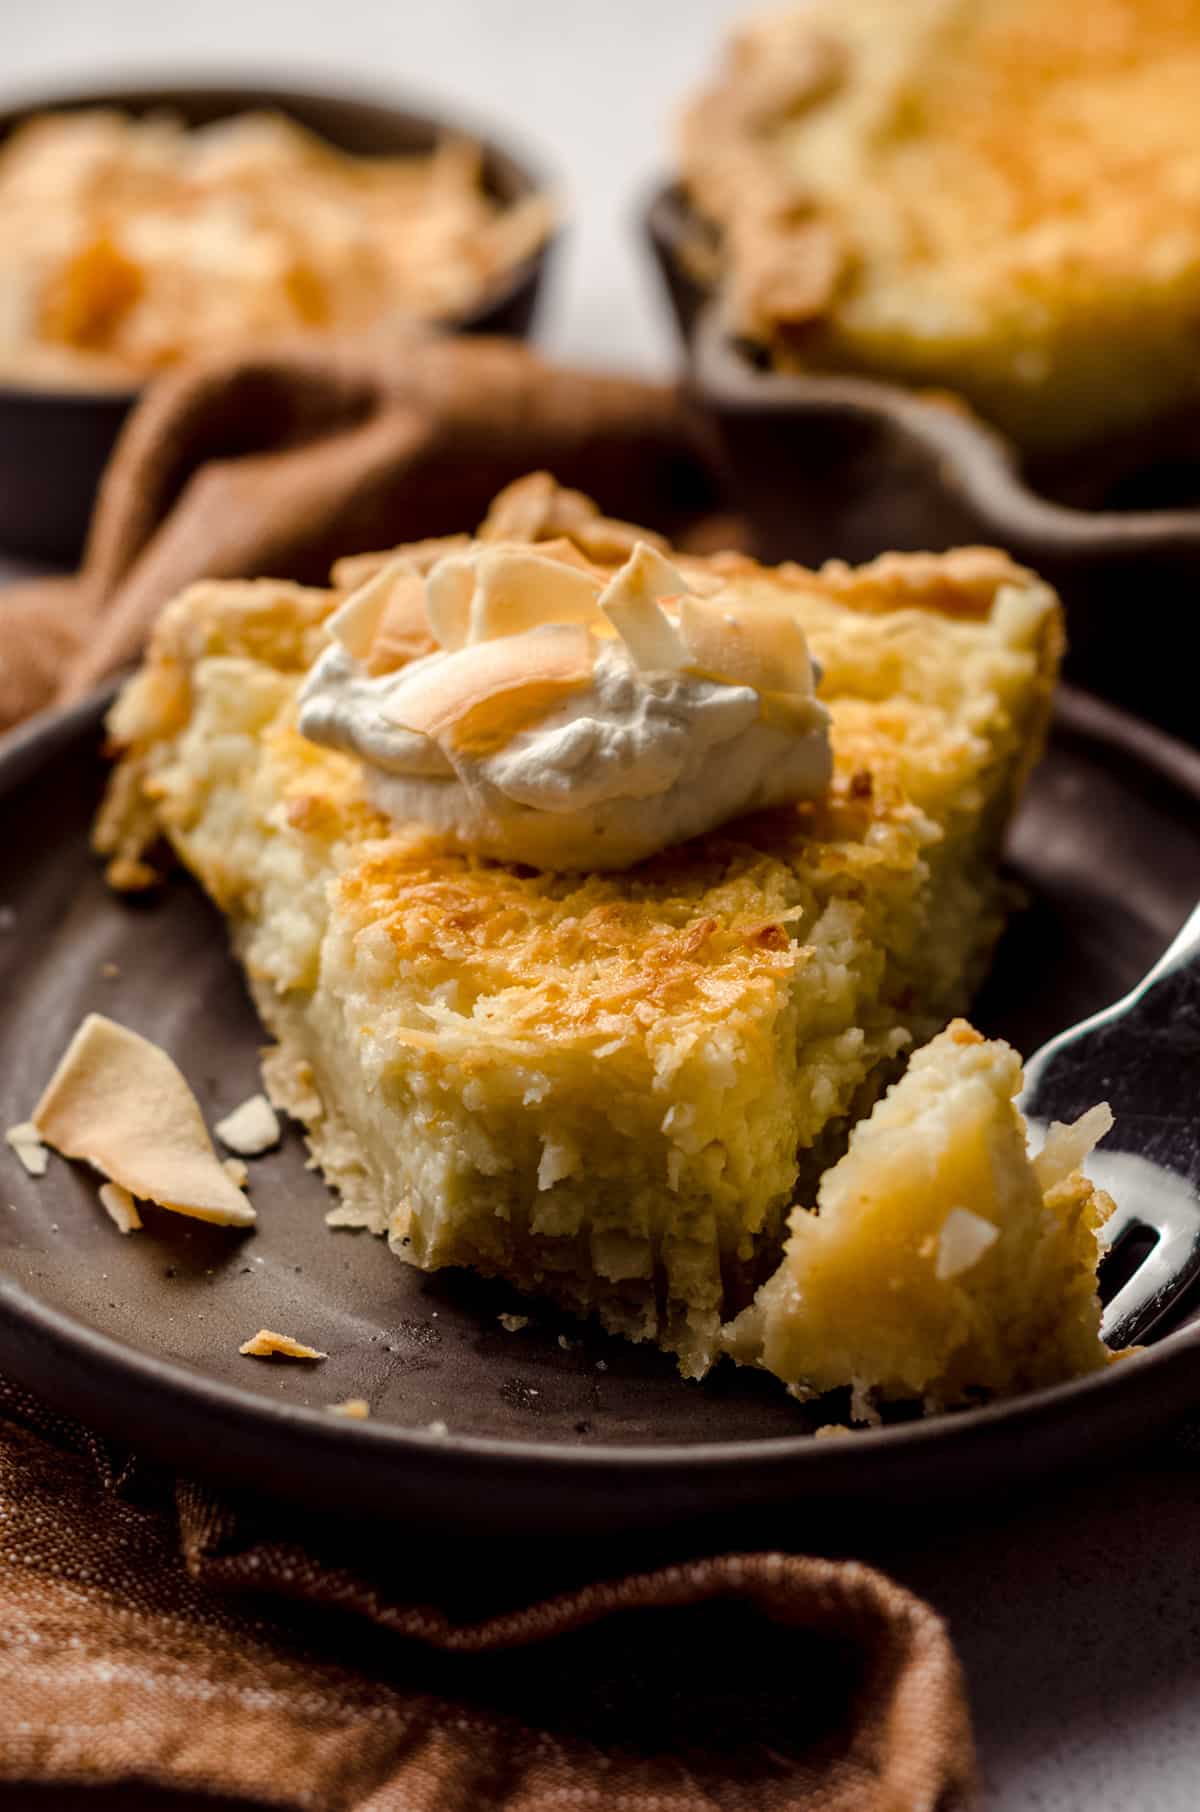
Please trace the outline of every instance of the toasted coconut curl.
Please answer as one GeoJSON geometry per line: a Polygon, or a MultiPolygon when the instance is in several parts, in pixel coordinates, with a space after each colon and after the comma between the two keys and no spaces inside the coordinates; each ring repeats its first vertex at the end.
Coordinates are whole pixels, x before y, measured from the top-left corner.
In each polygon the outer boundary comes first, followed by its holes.
{"type": "Polygon", "coordinates": [[[34,1111],[32,1121],[43,1141],[67,1157],[86,1161],[129,1194],[184,1215],[224,1225],[253,1225],[256,1213],[218,1159],[192,1091],[172,1059],[155,1043],[101,1015],[89,1014],[78,1028],[34,1111]]]}
{"type": "Polygon", "coordinates": [[[125,1235],[142,1228],[143,1224],[132,1195],[118,1184],[107,1182],[100,1186],[98,1193],[100,1202],[119,1232],[125,1235]]]}

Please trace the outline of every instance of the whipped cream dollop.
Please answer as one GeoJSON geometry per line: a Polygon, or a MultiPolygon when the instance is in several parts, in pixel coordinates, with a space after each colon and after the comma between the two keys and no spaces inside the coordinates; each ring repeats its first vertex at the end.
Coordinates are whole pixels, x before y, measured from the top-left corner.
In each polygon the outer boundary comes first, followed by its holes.
{"type": "Polygon", "coordinates": [[[664,557],[643,542],[615,576],[594,569],[565,543],[539,547],[476,546],[439,561],[426,576],[400,556],[348,599],[331,620],[331,645],[320,655],[301,692],[300,727],[306,738],[355,754],[364,764],[370,798],[397,823],[422,823],[489,857],[560,870],[623,868],[750,811],[822,795],[832,776],[828,713],[815,697],[816,676],[794,614],[743,601],[730,591],[698,596],[664,557]]]}

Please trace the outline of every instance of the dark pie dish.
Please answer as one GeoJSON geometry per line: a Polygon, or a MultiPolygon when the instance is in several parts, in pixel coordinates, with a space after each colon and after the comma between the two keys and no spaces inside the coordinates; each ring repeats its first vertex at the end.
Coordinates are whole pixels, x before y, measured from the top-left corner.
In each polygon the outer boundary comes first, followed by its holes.
{"type": "MultiPolygon", "coordinates": [[[[722,1365],[702,1384],[682,1384],[668,1358],[532,1306],[530,1326],[508,1333],[497,1317],[521,1305],[510,1292],[453,1271],[431,1277],[397,1263],[378,1240],[325,1227],[329,1197],[292,1128],[279,1150],[254,1162],[259,1223],[251,1238],[167,1215],[125,1240],[97,1208],[94,1177],[58,1161],[36,1181],[0,1146],[0,1371],[54,1406],[187,1472],[333,1510],[528,1538],[706,1527],[717,1519],[806,1514],[952,1501],[966,1493],[1015,1491],[1043,1473],[1101,1461],[1168,1426],[1200,1400],[1200,1325],[1194,1305],[1181,1324],[1111,1370],[979,1408],[821,1440],[811,1431],[831,1410],[794,1404],[760,1375],[722,1365]],[[237,1346],[259,1325],[281,1326],[330,1353],[320,1370],[243,1360],[237,1346]],[[328,1404],[353,1395],[371,1399],[371,1420],[356,1424],[328,1414],[328,1404]]],[[[257,1088],[260,1032],[215,913],[183,875],[150,902],[132,905],[109,892],[87,836],[105,766],[100,756],[102,697],[12,735],[0,750],[0,995],[6,1004],[0,1054],[0,1127],[19,1121],[84,1012],[103,1011],[156,1039],[185,1062],[208,1119],[257,1088]]],[[[1200,882],[1200,756],[1112,707],[1066,688],[1049,747],[1015,826],[1011,863],[1031,902],[1012,922],[974,1016],[981,1027],[1030,1051],[1048,1035],[1125,992],[1165,947],[1194,902],[1200,882]]]]}
{"type": "MultiPolygon", "coordinates": [[[[80,555],[99,479],[121,428],[141,389],[56,386],[0,381],[0,549],[60,564],[73,564],[80,555]]],[[[281,112],[340,150],[359,156],[419,154],[430,150],[444,130],[461,130],[481,146],[486,193],[507,204],[546,188],[544,171],[468,125],[415,111],[377,96],[243,82],[194,85],[133,86],[40,96],[0,112],[0,142],[33,114],[109,106],[137,116],[166,110],[194,127],[255,109],[281,112]]],[[[546,239],[536,254],[504,274],[468,312],[444,323],[454,331],[523,337],[529,330],[553,243],[546,239]]]]}
{"type": "Polygon", "coordinates": [[[706,229],[675,185],[654,192],[643,222],[686,351],[688,387],[721,436],[731,494],[744,515],[756,554],[770,563],[792,558],[811,565],[835,556],[857,564],[890,549],[939,551],[966,543],[996,544],[1055,584],[1066,604],[1070,645],[1066,675],[1194,741],[1197,735],[1190,687],[1168,653],[1171,628],[1200,579],[1200,438],[1195,421],[1171,423],[1152,442],[1107,449],[1086,468],[1081,464],[1035,485],[1006,441],[973,416],[899,385],[856,376],[797,376],[768,369],[723,330],[719,297],[698,276],[688,249],[706,229]]]}

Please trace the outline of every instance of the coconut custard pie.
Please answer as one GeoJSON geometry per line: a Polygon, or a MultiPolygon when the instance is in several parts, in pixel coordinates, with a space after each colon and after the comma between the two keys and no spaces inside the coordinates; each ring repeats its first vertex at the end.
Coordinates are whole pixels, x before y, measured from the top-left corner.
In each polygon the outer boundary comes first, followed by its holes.
{"type": "Polygon", "coordinates": [[[1008,819],[1043,737],[1060,647],[1060,608],[1045,585],[992,549],[888,557],[862,568],[766,569],[739,555],[686,558],[537,474],[501,494],[479,532],[340,562],[329,591],[267,580],[195,584],[164,610],[143,666],[115,703],[108,727],[120,757],[95,834],[118,888],[148,884],[152,846],[163,836],[224,912],[273,1048],[265,1063],[269,1092],[305,1125],[314,1155],[340,1199],[330,1221],[385,1231],[397,1256],[425,1269],[467,1265],[673,1351],[692,1377],[710,1367],[727,1325],[779,1261],[790,1204],[805,1202],[912,1048],[964,1008],[986,965],[1003,916],[996,862],[1008,819]]]}
{"type": "Polygon", "coordinates": [[[696,248],[709,276],[721,272],[733,329],[764,345],[783,368],[860,373],[957,392],[1032,455],[1061,455],[1140,431],[1200,399],[1200,150],[1194,125],[1200,102],[1200,4],[1195,0],[1092,0],[1077,8],[1029,0],[807,0],[807,4],[751,18],[732,40],[721,74],[685,111],[679,172],[692,204],[718,231],[719,251],[696,248]]]}

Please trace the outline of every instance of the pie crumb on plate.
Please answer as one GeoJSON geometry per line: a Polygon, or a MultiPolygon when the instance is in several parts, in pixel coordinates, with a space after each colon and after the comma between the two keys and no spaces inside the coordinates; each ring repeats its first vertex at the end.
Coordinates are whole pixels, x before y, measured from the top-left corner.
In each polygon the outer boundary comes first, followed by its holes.
{"type": "Polygon", "coordinates": [[[263,1328],[239,1347],[239,1354],[263,1358],[278,1357],[308,1361],[324,1360],[328,1355],[303,1343],[288,1335],[263,1328]]]}

